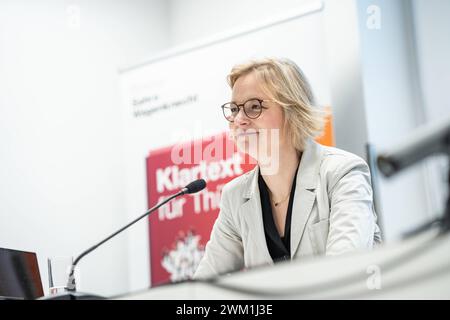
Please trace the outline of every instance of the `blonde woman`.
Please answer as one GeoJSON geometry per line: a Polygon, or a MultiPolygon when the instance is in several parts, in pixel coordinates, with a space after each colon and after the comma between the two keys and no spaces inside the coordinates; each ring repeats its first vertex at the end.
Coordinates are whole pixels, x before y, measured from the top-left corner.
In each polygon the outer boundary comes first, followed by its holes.
{"type": "Polygon", "coordinates": [[[237,146],[257,161],[255,169],[231,181],[223,188],[220,213],[215,223],[203,257],[193,278],[206,278],[221,274],[280,261],[320,255],[336,255],[373,248],[381,239],[374,211],[369,169],[365,161],[355,155],[336,148],[326,147],[314,142],[313,138],[320,134],[323,126],[323,113],[314,106],[312,91],[304,75],[296,64],[287,59],[264,59],[235,66],[227,77],[232,91],[232,100],[221,107],[237,146]]]}

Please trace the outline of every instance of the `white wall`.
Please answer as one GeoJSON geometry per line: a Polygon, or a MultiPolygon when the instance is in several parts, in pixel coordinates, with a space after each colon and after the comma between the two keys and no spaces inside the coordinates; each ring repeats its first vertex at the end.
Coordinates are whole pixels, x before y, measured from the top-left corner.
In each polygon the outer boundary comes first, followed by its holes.
{"type": "MultiPolygon", "coordinates": [[[[117,80],[119,67],[139,61],[167,46],[167,7],[164,0],[112,1],[108,0],[40,1],[11,0],[0,2],[0,181],[0,246],[37,252],[44,284],[47,288],[47,275],[46,256],[76,255],[116,229],[126,221],[127,214],[124,210],[123,187],[123,165],[121,155],[121,137],[120,98],[117,80]]],[[[123,234],[80,262],[81,290],[106,295],[128,291],[127,254],[127,235],[123,234]]]]}
{"type": "MultiPolygon", "coordinates": [[[[360,31],[366,115],[369,141],[375,145],[379,151],[407,140],[413,130],[424,123],[435,121],[450,115],[450,98],[447,91],[450,75],[450,64],[448,60],[450,49],[448,38],[450,24],[446,16],[450,8],[449,1],[367,0],[357,1],[360,20],[360,31]],[[367,21],[370,15],[367,11],[368,6],[377,6],[380,11],[380,29],[367,28],[367,21]]],[[[387,239],[395,238],[421,224],[431,220],[442,213],[447,189],[447,163],[429,159],[408,169],[391,179],[380,179],[380,193],[381,211],[387,239]]]]}
{"type": "MultiPolygon", "coordinates": [[[[422,96],[423,112],[421,121],[429,123],[450,116],[450,97],[448,89],[450,82],[450,43],[449,39],[450,29],[450,21],[449,17],[450,9],[450,1],[442,0],[413,0],[413,10],[415,26],[416,41],[419,81],[422,96]]],[[[428,183],[429,187],[427,193],[431,203],[433,204],[431,210],[438,214],[443,211],[448,191],[448,163],[445,158],[440,158],[436,159],[431,159],[427,161],[428,169],[428,183]]]]}
{"type": "Polygon", "coordinates": [[[449,115],[450,111],[450,96],[448,91],[450,80],[450,43],[449,39],[450,29],[450,1],[444,0],[414,0],[413,3],[417,51],[422,87],[424,96],[425,110],[425,116],[428,121],[439,119],[449,115]]]}
{"type": "MultiPolygon", "coordinates": [[[[408,138],[410,132],[417,127],[421,106],[418,102],[420,97],[415,80],[416,63],[412,38],[413,24],[410,14],[410,1],[396,0],[357,0],[361,46],[361,54],[363,81],[364,103],[367,119],[368,141],[374,145],[379,153],[408,138]],[[379,16],[375,16],[372,10],[367,11],[370,6],[376,6],[379,16]],[[373,24],[372,18],[379,18],[379,25],[373,24]]],[[[384,229],[385,236],[387,240],[393,239],[425,222],[430,216],[426,197],[425,186],[422,168],[416,166],[390,179],[379,179],[380,212],[384,229]]]]}
{"type": "MultiPolygon", "coordinates": [[[[231,0],[225,1],[221,0],[169,0],[169,7],[170,31],[171,46],[175,46],[184,43],[188,43],[200,39],[208,38],[219,33],[228,32],[235,29],[240,30],[245,26],[269,19],[277,15],[291,12],[292,9],[296,9],[308,3],[314,2],[314,0],[231,0]]],[[[241,48],[236,48],[236,50],[246,50],[241,48]]]]}

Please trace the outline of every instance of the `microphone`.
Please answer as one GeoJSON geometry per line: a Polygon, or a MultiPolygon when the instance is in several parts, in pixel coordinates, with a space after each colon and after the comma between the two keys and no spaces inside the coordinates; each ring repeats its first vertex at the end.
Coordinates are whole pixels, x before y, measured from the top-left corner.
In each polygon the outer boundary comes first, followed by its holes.
{"type": "Polygon", "coordinates": [[[442,153],[450,155],[450,118],[445,119],[447,120],[434,124],[435,123],[419,128],[418,130],[414,131],[409,140],[382,154],[378,157],[377,162],[380,171],[387,177],[389,177],[433,154],[442,153]]]}
{"type": "Polygon", "coordinates": [[[204,179],[199,179],[190,183],[180,191],[184,192],[181,194],[190,194],[198,192],[202,190],[206,187],[206,183],[204,179]]]}
{"type": "Polygon", "coordinates": [[[125,226],[121,228],[106,238],[95,245],[91,247],[79,255],[74,261],[71,266],[67,287],[69,291],[76,291],[76,283],[74,274],[75,268],[79,261],[85,256],[100,246],[126,229],[151,213],[168,202],[177,197],[186,194],[190,194],[198,192],[202,190],[206,187],[206,183],[204,179],[199,179],[190,183],[175,194],[172,195],[148,210],[142,215],[131,222],[125,226]]]}

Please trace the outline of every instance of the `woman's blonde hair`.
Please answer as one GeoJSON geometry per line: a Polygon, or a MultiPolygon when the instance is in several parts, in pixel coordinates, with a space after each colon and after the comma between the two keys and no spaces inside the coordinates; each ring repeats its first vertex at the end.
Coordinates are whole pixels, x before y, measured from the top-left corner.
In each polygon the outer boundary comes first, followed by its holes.
{"type": "Polygon", "coordinates": [[[309,138],[314,138],[320,135],[323,129],[325,112],[314,106],[314,97],[310,86],[306,78],[300,68],[291,60],[285,59],[265,58],[267,59],[254,60],[234,66],[227,78],[232,89],[238,78],[253,72],[261,85],[261,89],[267,94],[269,98],[280,105],[284,111],[284,117],[286,132],[291,138],[292,143],[296,150],[300,152],[304,150],[306,140],[309,138]]]}

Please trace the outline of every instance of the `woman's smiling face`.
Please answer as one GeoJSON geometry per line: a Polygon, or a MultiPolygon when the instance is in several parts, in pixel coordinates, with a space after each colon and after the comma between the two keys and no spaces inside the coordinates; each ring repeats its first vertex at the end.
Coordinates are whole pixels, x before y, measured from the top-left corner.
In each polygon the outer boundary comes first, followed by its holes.
{"type": "Polygon", "coordinates": [[[284,143],[284,115],[281,106],[272,101],[262,89],[254,73],[255,72],[251,72],[238,78],[234,84],[232,91],[232,101],[238,104],[241,104],[251,99],[267,100],[262,103],[264,107],[260,116],[255,119],[251,119],[246,116],[242,107],[232,123],[230,121],[230,129],[233,137],[239,149],[257,160],[261,158],[261,150],[267,155],[272,155],[274,143],[278,144],[277,149],[284,143]]]}

